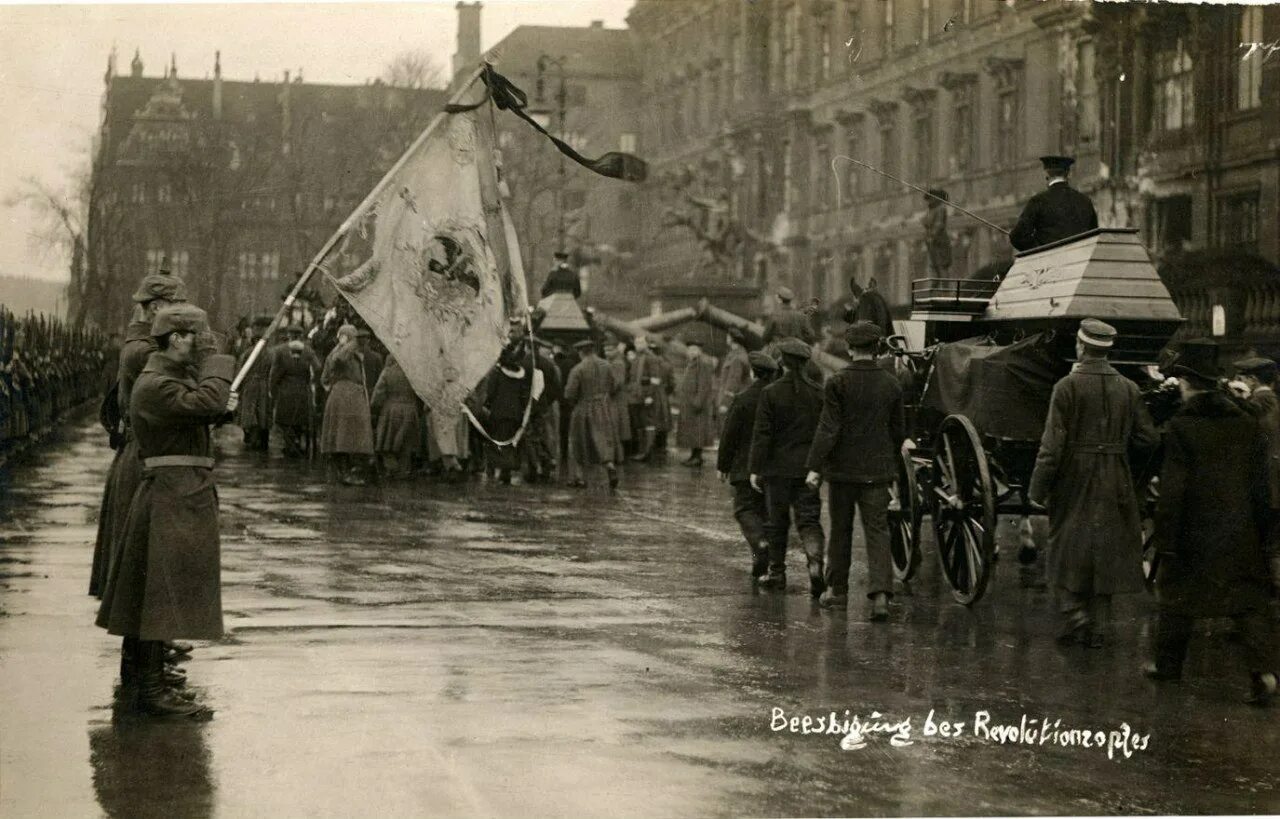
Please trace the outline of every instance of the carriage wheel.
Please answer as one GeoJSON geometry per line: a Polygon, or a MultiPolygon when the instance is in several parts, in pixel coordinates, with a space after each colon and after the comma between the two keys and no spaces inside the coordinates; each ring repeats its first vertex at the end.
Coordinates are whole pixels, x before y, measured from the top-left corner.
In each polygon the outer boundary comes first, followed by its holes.
{"type": "Polygon", "coordinates": [[[976,429],[966,417],[954,415],[944,419],[935,440],[933,464],[934,478],[932,505],[933,524],[941,567],[957,602],[969,606],[981,599],[988,583],[993,560],[997,519],[991,479],[985,452],[976,429]]]}
{"type": "Polygon", "coordinates": [[[891,550],[895,578],[900,582],[909,582],[918,569],[920,561],[919,536],[923,510],[913,462],[909,454],[900,454],[897,479],[890,486],[891,501],[888,514],[891,550]]]}

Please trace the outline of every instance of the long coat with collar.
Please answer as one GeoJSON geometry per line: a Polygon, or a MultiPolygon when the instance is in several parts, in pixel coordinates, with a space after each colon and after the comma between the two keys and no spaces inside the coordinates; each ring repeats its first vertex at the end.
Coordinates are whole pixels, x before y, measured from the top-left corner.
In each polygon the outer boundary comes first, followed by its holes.
{"type": "Polygon", "coordinates": [[[681,413],[677,435],[677,446],[688,448],[703,448],[712,446],[715,442],[717,397],[716,392],[716,369],[714,364],[707,356],[699,355],[688,363],[678,386],[677,397],[681,413]]]}
{"type": "Polygon", "coordinates": [[[142,466],[129,418],[129,402],[134,385],[157,346],[150,334],[150,322],[136,321],[129,324],[126,330],[126,341],[119,351],[116,375],[117,398],[125,428],[125,442],[114,458],[107,475],[99,518],[90,579],[90,595],[100,598],[106,586],[111,563],[117,558],[124,536],[129,507],[142,478],[142,466]]]}
{"type": "MultiPolygon", "coordinates": [[[[120,558],[112,563],[96,624],[114,634],[147,640],[218,639],[223,635],[220,577],[220,547],[217,493],[212,470],[193,466],[165,466],[147,470],[130,507],[120,558]]],[[[223,416],[234,371],[234,358],[220,355],[208,357],[194,379],[188,369],[156,353],[135,384],[131,400],[131,419],[141,458],[177,455],[212,458],[209,426],[223,416]]]]}
{"type": "Polygon", "coordinates": [[[362,358],[356,349],[349,347],[337,347],[328,356],[322,374],[322,381],[328,392],[320,436],[320,449],[323,454],[345,454],[370,455],[374,453],[371,415],[362,358]]]}
{"type": "Polygon", "coordinates": [[[765,388],[755,416],[749,464],[751,473],[764,477],[789,478],[802,478],[806,476],[806,461],[815,435],[822,406],[822,388],[797,372],[788,372],[765,388]]]}
{"type": "Polygon", "coordinates": [[[283,428],[307,428],[313,423],[314,409],[314,389],[319,376],[321,366],[313,351],[308,346],[296,352],[286,348],[275,350],[270,371],[270,387],[274,409],[274,422],[283,428]]]}
{"type": "Polygon", "coordinates": [[[420,451],[422,422],[419,399],[403,370],[394,358],[389,358],[381,373],[371,396],[371,412],[377,416],[377,424],[375,432],[375,449],[381,453],[389,453],[405,458],[411,457],[420,451]]]}
{"type": "Polygon", "coordinates": [[[769,382],[765,380],[755,380],[733,398],[726,416],[717,455],[717,471],[728,475],[730,482],[735,483],[748,480],[750,475],[749,463],[755,419],[761,396],[769,382]]]}
{"type": "Polygon", "coordinates": [[[634,395],[643,406],[642,417],[647,426],[652,426],[657,433],[669,430],[670,407],[668,391],[669,377],[663,360],[651,350],[638,351],[632,365],[630,377],[634,395]],[[645,399],[651,399],[651,403],[645,404],[645,399]]]}
{"type": "Polygon", "coordinates": [[[1161,558],[1156,581],[1157,600],[1163,608],[1192,617],[1230,616],[1262,609],[1271,595],[1267,551],[1276,549],[1264,537],[1268,523],[1267,442],[1258,421],[1221,393],[1206,393],[1192,397],[1166,425],[1154,539],[1161,558]]]}
{"type": "Polygon", "coordinates": [[[621,445],[618,439],[613,399],[620,387],[608,362],[593,356],[583,360],[570,371],[563,398],[572,406],[569,427],[571,450],[586,463],[618,462],[621,458],[621,445]]]}
{"type": "Polygon", "coordinates": [[[613,397],[614,411],[618,432],[619,441],[625,442],[631,440],[633,435],[628,407],[628,363],[622,354],[614,352],[611,356],[606,359],[613,372],[615,381],[619,388],[613,397]]]}
{"type": "MultiPolygon", "coordinates": [[[[266,345],[240,384],[240,400],[237,411],[237,424],[243,429],[269,429],[272,425],[271,388],[270,372],[274,349],[266,345]]],[[[236,365],[238,369],[244,366],[252,352],[254,346],[250,346],[240,355],[236,365]]]]}
{"type": "Polygon", "coordinates": [[[820,473],[829,481],[859,483],[889,483],[897,477],[899,448],[906,436],[902,390],[895,378],[873,359],[862,359],[854,362],[828,379],[824,389],[822,413],[807,460],[807,469],[820,473]]]}
{"type": "Polygon", "coordinates": [[[1142,536],[1139,509],[1130,469],[1130,455],[1150,451],[1159,441],[1136,386],[1103,359],[1082,362],[1055,385],[1037,459],[1029,485],[1029,498],[1048,507],[1049,521],[1048,579],[1057,587],[1081,594],[1110,594],[1142,591],[1144,587],[1141,562],[1142,536]]]}
{"type": "Polygon", "coordinates": [[[1025,251],[1073,236],[1098,227],[1097,215],[1089,196],[1071,188],[1066,182],[1059,182],[1036,194],[1027,203],[1010,235],[1010,242],[1016,250],[1025,251]]]}

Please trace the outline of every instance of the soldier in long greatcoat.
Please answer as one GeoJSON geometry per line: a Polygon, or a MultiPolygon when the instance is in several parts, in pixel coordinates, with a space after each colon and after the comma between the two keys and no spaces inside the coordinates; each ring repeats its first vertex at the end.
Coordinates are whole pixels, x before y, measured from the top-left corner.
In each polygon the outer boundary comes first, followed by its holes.
{"type": "MultiPolygon", "coordinates": [[[[237,417],[237,425],[243,430],[245,450],[268,452],[272,416],[270,400],[270,388],[271,348],[269,338],[240,385],[240,401],[237,417]]],[[[251,340],[239,357],[236,363],[237,371],[243,367],[271,323],[271,317],[259,316],[253,320],[251,340]]]]}
{"type": "Polygon", "coordinates": [[[406,478],[411,473],[413,460],[420,450],[421,439],[420,432],[421,416],[419,399],[398,361],[389,355],[371,395],[371,411],[377,420],[374,437],[375,450],[383,460],[388,478],[406,478]]]}
{"type": "Polygon", "coordinates": [[[193,715],[202,707],[172,695],[164,683],[164,641],[182,639],[216,640],[223,636],[221,601],[218,505],[209,426],[235,409],[236,400],[229,388],[234,374],[234,358],[213,352],[204,310],[181,303],[157,312],[151,331],[159,346],[138,378],[131,395],[130,417],[145,475],[131,505],[119,559],[113,562],[96,623],[113,634],[134,642],[133,653],[138,676],[139,703],[144,711],[159,715],[193,715]]]}
{"type": "Polygon", "coordinates": [[[637,413],[642,439],[632,460],[649,461],[653,455],[658,432],[665,431],[669,404],[665,386],[666,382],[663,364],[655,352],[651,351],[648,339],[639,335],[634,342],[636,354],[629,374],[632,398],[637,402],[637,413]]]}
{"type": "Polygon", "coordinates": [[[610,491],[616,490],[618,483],[617,463],[621,456],[621,445],[617,438],[617,423],[614,417],[613,397],[620,389],[609,364],[596,354],[595,342],[585,340],[574,344],[581,357],[579,363],[571,370],[565,387],[564,400],[572,406],[569,429],[569,486],[585,487],[585,467],[589,464],[603,464],[608,472],[610,491]]]}
{"type": "Polygon", "coordinates": [[[1065,626],[1058,638],[1063,645],[1084,642],[1098,648],[1104,643],[1112,595],[1143,591],[1141,519],[1130,468],[1130,454],[1139,456],[1155,447],[1159,439],[1135,384],[1114,369],[1105,356],[1114,342],[1116,329],[1096,319],[1085,319],[1078,332],[1076,364],[1072,372],[1055,385],[1037,459],[1029,485],[1030,500],[1047,507],[1049,519],[1048,579],[1056,591],[1065,626]]]}
{"type": "Polygon", "coordinates": [[[1153,540],[1157,553],[1156,593],[1158,605],[1154,663],[1146,668],[1147,675],[1157,680],[1178,679],[1181,673],[1196,618],[1230,617],[1235,620],[1251,684],[1248,702],[1266,706],[1276,694],[1276,658],[1272,622],[1267,608],[1274,589],[1280,592],[1280,561],[1275,540],[1268,537],[1271,521],[1267,467],[1268,443],[1258,420],[1218,388],[1214,346],[1210,343],[1188,342],[1168,372],[1178,378],[1183,401],[1179,412],[1169,421],[1165,435],[1153,540]]]}
{"type": "Polygon", "coordinates": [[[686,345],[688,353],[688,362],[677,387],[677,403],[679,407],[679,424],[677,432],[677,445],[690,450],[690,457],[682,463],[687,466],[697,467],[702,465],[702,450],[714,445],[716,436],[716,410],[717,404],[715,364],[702,351],[700,342],[691,339],[686,345]]]}
{"type": "Polygon", "coordinates": [[[606,358],[613,372],[615,380],[620,387],[614,397],[614,410],[618,428],[618,437],[625,451],[633,436],[628,403],[628,364],[626,356],[627,344],[614,341],[606,349],[606,358]]]}
{"type": "Polygon", "coordinates": [[[136,305],[133,319],[126,329],[126,340],[118,354],[118,370],[115,378],[117,407],[122,426],[123,445],[117,452],[108,472],[100,512],[90,580],[89,594],[101,599],[111,564],[121,545],[129,506],[142,477],[142,467],[138,457],[138,447],[131,430],[129,407],[133,386],[157,346],[151,335],[151,324],[158,311],[172,304],[186,301],[185,285],[181,279],[170,275],[150,274],[143,279],[132,298],[136,305]]]}
{"type": "Polygon", "coordinates": [[[474,411],[484,428],[489,468],[497,470],[498,481],[505,484],[519,481],[518,470],[521,465],[518,446],[512,442],[525,420],[527,411],[531,412],[530,400],[533,386],[533,377],[528,359],[521,356],[518,348],[509,347],[502,352],[497,363],[477,386],[471,399],[474,411]]]}
{"type": "Polygon", "coordinates": [[[300,337],[294,337],[274,353],[271,364],[270,379],[271,402],[274,410],[273,421],[283,432],[285,457],[300,457],[304,451],[304,442],[311,443],[315,416],[315,390],[322,367],[315,354],[300,337]]]}
{"type": "Polygon", "coordinates": [[[320,436],[321,453],[331,456],[343,483],[351,485],[363,485],[365,481],[359,474],[361,461],[374,453],[371,417],[362,360],[356,345],[356,329],[351,325],[343,325],[338,334],[339,342],[326,359],[322,374],[322,382],[328,392],[320,436]]]}

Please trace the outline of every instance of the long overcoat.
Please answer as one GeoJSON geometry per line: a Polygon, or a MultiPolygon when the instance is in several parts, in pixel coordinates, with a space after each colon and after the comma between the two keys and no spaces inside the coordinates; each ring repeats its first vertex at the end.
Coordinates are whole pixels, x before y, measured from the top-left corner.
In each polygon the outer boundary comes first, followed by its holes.
{"type": "Polygon", "coordinates": [[[117,453],[108,472],[99,517],[90,581],[90,594],[100,598],[105,588],[111,564],[118,556],[123,540],[128,513],[133,497],[142,479],[142,466],[138,453],[138,447],[131,428],[129,413],[133,387],[157,346],[150,334],[150,322],[138,321],[129,323],[126,332],[126,341],[119,351],[117,375],[117,397],[125,428],[125,443],[117,453]]]}
{"type": "Polygon", "coordinates": [[[582,361],[570,372],[564,395],[566,401],[573,406],[570,420],[571,452],[576,451],[585,463],[618,462],[621,458],[621,445],[617,436],[617,423],[614,417],[613,397],[620,387],[608,362],[596,357],[590,357],[582,361]]]}
{"type": "Polygon", "coordinates": [[[677,433],[677,445],[686,448],[703,448],[713,446],[716,438],[716,418],[717,404],[715,364],[707,357],[700,354],[689,362],[679,382],[677,398],[680,409],[680,420],[677,433]]]}
{"type": "Polygon", "coordinates": [[[1222,393],[1203,393],[1188,400],[1166,426],[1154,538],[1160,559],[1156,582],[1157,599],[1162,608],[1193,617],[1229,616],[1256,611],[1266,606],[1271,591],[1266,551],[1277,548],[1265,538],[1268,519],[1267,444],[1259,423],[1222,393]]]}
{"type": "Polygon", "coordinates": [[[275,423],[282,428],[306,429],[311,425],[314,413],[313,391],[321,367],[314,353],[308,347],[296,352],[286,348],[277,350],[273,358],[270,374],[270,385],[275,423]]]}
{"type": "Polygon", "coordinates": [[[1269,500],[1271,509],[1280,511],[1280,401],[1273,390],[1267,387],[1259,387],[1250,395],[1248,405],[1259,422],[1268,442],[1268,468],[1269,500]]]}
{"type": "Polygon", "coordinates": [[[1047,506],[1049,518],[1048,572],[1050,581],[1058,588],[1081,594],[1111,594],[1143,591],[1144,585],[1141,560],[1142,536],[1139,510],[1128,458],[1150,451],[1159,441],[1136,386],[1104,360],[1087,360],[1055,385],[1036,463],[1029,485],[1030,499],[1047,506]]]}
{"type": "Polygon", "coordinates": [[[726,354],[720,369],[719,388],[720,392],[719,405],[726,413],[734,397],[746,389],[752,382],[752,374],[747,352],[740,347],[726,354]]]}
{"type": "MultiPolygon", "coordinates": [[[[270,398],[270,374],[272,351],[271,347],[264,347],[263,353],[259,355],[241,383],[239,391],[240,401],[237,412],[237,424],[243,429],[270,429],[272,422],[272,416],[270,398]]],[[[236,364],[237,370],[245,364],[254,347],[250,346],[241,355],[236,364]]]]}
{"type": "MultiPolygon", "coordinates": [[[[119,559],[113,562],[96,623],[115,635],[136,637],[143,640],[218,639],[223,635],[220,576],[220,547],[217,492],[211,468],[181,465],[148,467],[131,505],[119,559]]],[[[141,457],[188,456],[212,459],[209,425],[223,416],[234,372],[234,358],[217,354],[206,359],[194,379],[189,369],[158,353],[153,355],[133,388],[130,417],[141,457]]]]}
{"type": "Polygon", "coordinates": [[[421,449],[421,415],[418,397],[402,368],[395,359],[389,357],[374,388],[371,398],[371,408],[378,418],[375,433],[375,449],[379,452],[390,453],[407,458],[419,453],[421,449]]]}
{"type": "Polygon", "coordinates": [[[640,416],[647,426],[652,427],[658,432],[663,432],[669,429],[670,410],[666,370],[661,358],[651,350],[638,351],[632,366],[631,380],[635,394],[643,408],[640,416]],[[651,399],[651,403],[644,403],[646,399],[651,399]]]}
{"type": "Polygon", "coordinates": [[[322,381],[328,392],[320,436],[320,449],[323,454],[343,454],[372,455],[374,451],[371,417],[361,357],[354,347],[339,346],[329,354],[324,366],[322,381]]]}
{"type": "Polygon", "coordinates": [[[631,441],[632,435],[630,415],[628,409],[628,364],[624,355],[614,349],[606,360],[613,372],[615,382],[618,387],[612,398],[619,442],[631,441]]]}

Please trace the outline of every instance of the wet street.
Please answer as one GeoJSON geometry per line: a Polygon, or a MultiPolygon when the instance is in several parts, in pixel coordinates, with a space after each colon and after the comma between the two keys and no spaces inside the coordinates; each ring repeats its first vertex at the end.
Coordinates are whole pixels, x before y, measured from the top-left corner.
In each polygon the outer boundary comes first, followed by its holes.
{"type": "Polygon", "coordinates": [[[1051,598],[1008,558],[973,611],[950,601],[930,542],[912,595],[897,595],[888,625],[869,623],[863,603],[861,546],[849,612],[821,612],[803,589],[803,557],[794,553],[786,596],[753,593],[724,487],[711,468],[627,468],[618,499],[601,490],[421,483],[359,488],[325,485],[322,470],[241,452],[236,429],[221,431],[220,483],[227,638],[198,648],[185,668],[215,716],[205,722],[158,722],[112,712],[119,640],[92,626],[96,603],[86,593],[102,483],[112,453],[89,420],[0,478],[0,808],[2,816],[591,816],[1208,813],[1280,812],[1280,715],[1242,704],[1248,682],[1219,622],[1198,629],[1184,682],[1158,689],[1139,675],[1152,622],[1149,598],[1117,601],[1115,642],[1104,650],[1057,649],[1051,598]],[[874,723],[861,737],[803,731],[798,717],[828,715],[874,723]]]}

